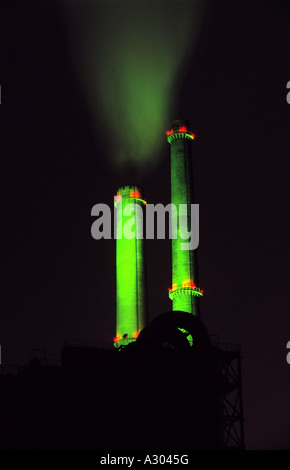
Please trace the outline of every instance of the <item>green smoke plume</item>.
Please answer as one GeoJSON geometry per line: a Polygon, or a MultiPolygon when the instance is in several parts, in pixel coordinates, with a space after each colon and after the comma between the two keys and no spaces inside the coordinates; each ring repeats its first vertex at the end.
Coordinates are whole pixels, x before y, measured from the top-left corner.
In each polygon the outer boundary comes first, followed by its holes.
{"type": "Polygon", "coordinates": [[[200,20],[201,2],[197,0],[112,0],[62,0],[68,21],[70,40],[75,66],[80,75],[95,125],[97,137],[105,136],[112,147],[110,151],[115,163],[133,162],[144,168],[157,159],[165,127],[171,118],[172,109],[178,88],[178,80],[189,53],[192,49],[200,20]]]}

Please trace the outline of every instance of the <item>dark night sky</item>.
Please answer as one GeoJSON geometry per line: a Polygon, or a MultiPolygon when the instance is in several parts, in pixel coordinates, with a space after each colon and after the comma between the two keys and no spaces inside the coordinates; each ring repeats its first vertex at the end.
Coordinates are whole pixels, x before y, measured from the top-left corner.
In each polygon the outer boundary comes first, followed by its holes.
{"type": "MultiPolygon", "coordinates": [[[[290,394],[290,366],[286,361],[286,343],[290,340],[289,313],[289,141],[290,107],[286,101],[286,85],[290,78],[290,2],[208,1],[197,42],[180,88],[174,114],[164,124],[164,132],[173,118],[183,117],[189,119],[198,138],[192,146],[196,202],[200,204],[200,245],[198,250],[201,287],[206,291],[201,307],[202,318],[210,333],[217,333],[221,341],[242,344],[246,448],[276,449],[289,448],[290,394]]],[[[113,168],[101,131],[96,140],[89,111],[71,61],[64,15],[57,2],[18,1],[1,8],[1,64],[0,75],[2,102],[0,107],[1,123],[2,208],[1,213],[2,283],[0,333],[3,363],[22,364],[29,360],[31,348],[45,348],[48,357],[59,358],[63,340],[70,338],[110,341],[115,334],[115,245],[113,241],[94,241],[90,234],[92,206],[99,202],[111,204],[116,188],[127,181],[143,185],[148,203],[169,202],[170,188],[169,148],[164,135],[164,147],[156,167],[145,174],[127,166],[120,172],[113,168]]],[[[147,246],[150,319],[172,308],[166,292],[171,280],[170,263],[170,245],[168,241],[150,241],[147,246]]]]}

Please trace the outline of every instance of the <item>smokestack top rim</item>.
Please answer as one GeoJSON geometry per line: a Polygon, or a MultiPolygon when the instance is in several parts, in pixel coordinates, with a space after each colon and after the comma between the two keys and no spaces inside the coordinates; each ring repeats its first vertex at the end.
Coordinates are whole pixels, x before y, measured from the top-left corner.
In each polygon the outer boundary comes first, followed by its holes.
{"type": "Polygon", "coordinates": [[[190,121],[183,119],[177,119],[173,121],[172,120],[170,130],[166,131],[167,139],[168,143],[171,144],[171,142],[175,140],[180,138],[190,140],[188,141],[193,141],[195,138],[195,136],[190,129],[190,121]]]}
{"type": "Polygon", "coordinates": [[[144,194],[144,190],[142,186],[134,184],[123,184],[125,185],[118,186],[116,193],[117,195],[128,196],[130,195],[130,193],[138,192],[140,194],[140,198],[143,199],[144,194]]]}

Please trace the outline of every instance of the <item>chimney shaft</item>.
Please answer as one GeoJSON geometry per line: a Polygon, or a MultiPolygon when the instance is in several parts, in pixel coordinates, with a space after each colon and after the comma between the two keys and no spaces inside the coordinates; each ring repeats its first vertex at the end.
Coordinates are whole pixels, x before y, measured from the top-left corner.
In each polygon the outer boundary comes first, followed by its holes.
{"type": "Polygon", "coordinates": [[[139,333],[148,323],[147,314],[146,264],[145,255],[145,240],[137,237],[143,234],[143,208],[146,203],[143,199],[143,192],[140,187],[132,185],[127,185],[119,188],[115,197],[115,204],[117,215],[115,222],[116,224],[116,296],[116,329],[115,346],[118,347],[129,343],[136,340],[139,333]],[[135,234],[131,239],[126,238],[124,231],[126,231],[126,222],[130,232],[130,224],[128,221],[134,218],[135,234]],[[135,210],[124,216],[124,211],[130,203],[135,210]]]}
{"type": "MultiPolygon", "coordinates": [[[[171,128],[167,133],[167,139],[171,146],[171,203],[175,205],[178,213],[180,204],[187,204],[187,229],[190,233],[191,227],[191,204],[193,204],[193,191],[192,178],[191,155],[191,144],[195,136],[190,130],[190,125],[188,121],[182,120],[176,120],[171,123],[171,128]]],[[[199,297],[203,296],[203,291],[199,290],[198,284],[197,261],[196,250],[181,250],[181,244],[185,241],[180,237],[180,233],[177,216],[177,238],[172,240],[172,285],[169,291],[169,296],[172,301],[172,310],[187,312],[199,317],[199,297]]],[[[173,226],[176,221],[172,220],[173,226]]]]}

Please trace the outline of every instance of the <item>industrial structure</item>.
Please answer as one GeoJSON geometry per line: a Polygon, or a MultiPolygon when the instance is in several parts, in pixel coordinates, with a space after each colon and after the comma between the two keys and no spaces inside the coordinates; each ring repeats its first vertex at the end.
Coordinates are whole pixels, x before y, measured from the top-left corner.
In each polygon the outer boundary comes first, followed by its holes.
{"type": "MultiPolygon", "coordinates": [[[[146,207],[142,188],[135,185],[120,186],[115,196],[116,280],[116,336],[114,342],[100,343],[68,339],[63,346],[60,363],[48,361],[43,350],[34,350],[29,364],[18,370],[18,375],[0,365],[0,409],[5,426],[0,434],[0,449],[47,449],[158,450],[245,449],[244,435],[240,349],[238,345],[224,344],[209,334],[199,315],[199,300],[203,294],[198,285],[196,250],[182,250],[181,245],[184,241],[178,224],[177,235],[172,241],[172,285],[169,292],[173,310],[157,315],[149,324],[147,316],[146,263],[142,208],[146,207]],[[32,426],[27,434],[27,422],[32,426]]],[[[177,207],[183,203],[187,208],[186,230],[191,230],[191,213],[190,206],[193,202],[193,194],[190,146],[195,137],[187,121],[175,120],[166,135],[171,147],[171,202],[177,207]]],[[[172,213],[171,224],[178,222],[172,218],[178,216],[172,213]]]]}
{"type": "Polygon", "coordinates": [[[199,298],[203,296],[203,292],[198,286],[198,278],[196,250],[188,249],[182,249],[182,245],[185,241],[181,230],[191,232],[191,206],[194,202],[192,178],[191,153],[191,144],[195,136],[190,130],[189,122],[184,120],[174,120],[171,125],[171,129],[167,131],[167,139],[171,147],[171,203],[176,207],[177,211],[172,213],[171,219],[172,229],[177,226],[177,234],[176,238],[172,238],[172,285],[169,289],[169,296],[172,301],[172,310],[187,312],[199,317],[199,298]],[[181,219],[179,209],[181,204],[185,206],[187,216],[185,222],[182,227],[180,223],[181,219]]]}
{"type": "Polygon", "coordinates": [[[142,208],[146,203],[143,198],[143,192],[142,188],[131,185],[127,185],[119,188],[115,197],[116,217],[116,329],[115,346],[118,347],[129,343],[136,340],[140,331],[148,324],[147,309],[146,272],[145,247],[145,241],[143,237],[143,213],[142,208]]]}
{"type": "MultiPolygon", "coordinates": [[[[191,422],[191,432],[188,437],[186,433],[173,432],[167,433],[167,429],[172,429],[172,424],[179,429],[187,423],[182,414],[179,418],[171,416],[170,421],[165,426],[161,426],[150,444],[155,446],[161,433],[171,445],[188,445],[194,448],[244,448],[243,413],[241,379],[241,359],[239,346],[225,344],[224,349],[212,343],[206,329],[200,319],[199,301],[203,294],[198,282],[197,249],[184,249],[185,233],[192,235],[192,206],[194,202],[194,194],[192,176],[191,145],[195,138],[188,121],[179,119],[173,121],[166,134],[171,151],[171,220],[172,256],[172,285],[169,289],[169,297],[172,301],[172,313],[160,315],[147,326],[146,264],[142,219],[143,215],[137,206],[146,205],[141,188],[130,185],[120,187],[115,198],[115,205],[119,210],[117,221],[116,254],[116,335],[114,343],[118,350],[126,352],[126,357],[138,362],[145,354],[150,373],[155,376],[155,382],[163,393],[162,402],[153,403],[148,398],[141,413],[144,423],[152,418],[152,408],[162,414],[164,423],[168,418],[167,414],[169,407],[176,411],[184,399],[187,407],[187,417],[191,422]],[[182,366],[186,379],[186,386],[179,380],[162,378],[161,369],[167,370],[169,375],[177,365],[176,375],[182,366]],[[132,238],[124,237],[123,229],[131,216],[131,210],[126,213],[126,207],[133,203],[132,210],[135,228],[132,238]],[[186,208],[185,215],[181,213],[181,207],[186,208]],[[191,395],[186,398],[189,386],[191,395]],[[177,357],[181,362],[176,364],[177,357]]],[[[146,389],[142,381],[134,390],[133,394],[146,389]]]]}

